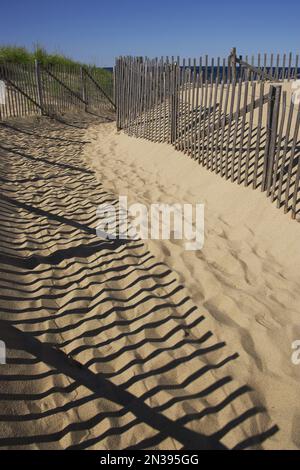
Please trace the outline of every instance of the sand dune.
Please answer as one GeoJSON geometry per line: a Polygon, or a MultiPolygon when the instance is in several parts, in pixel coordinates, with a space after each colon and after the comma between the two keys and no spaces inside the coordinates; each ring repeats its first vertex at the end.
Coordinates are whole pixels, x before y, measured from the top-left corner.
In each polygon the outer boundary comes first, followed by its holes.
{"type": "Polygon", "coordinates": [[[296,313],[298,303],[297,262],[288,268],[286,256],[295,246],[299,227],[263,200],[259,212],[255,206],[260,194],[233,186],[197,168],[196,164],[165,145],[137,141],[115,131],[115,123],[101,124],[79,118],[68,125],[43,118],[0,126],[1,142],[0,254],[1,338],[7,343],[8,361],[0,370],[0,449],[88,449],[271,448],[284,446],[297,447],[297,410],[293,398],[297,392],[295,367],[289,361],[289,342],[297,332],[296,313]],[[207,204],[207,240],[203,251],[187,253],[178,241],[156,242],[102,240],[96,236],[96,206],[102,202],[115,202],[119,193],[128,194],[132,200],[196,201],[199,197],[199,187],[201,197],[207,204]],[[276,229],[271,246],[265,225],[276,229]],[[289,244],[282,252],[276,244],[280,237],[289,244]],[[217,186],[222,198],[214,193],[217,186]]]}

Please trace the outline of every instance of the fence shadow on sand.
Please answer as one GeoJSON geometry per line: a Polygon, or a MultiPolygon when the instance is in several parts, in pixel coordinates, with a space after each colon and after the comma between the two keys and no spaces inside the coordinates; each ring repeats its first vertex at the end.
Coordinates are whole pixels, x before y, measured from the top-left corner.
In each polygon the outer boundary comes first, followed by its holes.
{"type": "Polygon", "coordinates": [[[2,185],[0,204],[0,228],[1,250],[0,260],[1,338],[7,345],[7,364],[1,366],[0,417],[0,449],[116,449],[159,448],[210,449],[258,447],[278,430],[257,400],[254,391],[227,372],[228,365],[233,371],[238,355],[216,339],[205,325],[205,320],[168,267],[154,258],[139,240],[122,243],[96,238],[96,205],[105,202],[115,203],[115,197],[107,192],[81,157],[85,131],[44,118],[39,120],[0,125],[1,144],[0,174],[2,185]]]}

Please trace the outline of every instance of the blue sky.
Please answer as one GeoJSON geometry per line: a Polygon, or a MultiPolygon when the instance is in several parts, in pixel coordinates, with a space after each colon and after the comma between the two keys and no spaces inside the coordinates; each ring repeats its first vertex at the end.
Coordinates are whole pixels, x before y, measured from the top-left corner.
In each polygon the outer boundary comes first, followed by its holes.
{"type": "Polygon", "coordinates": [[[1,18],[0,35],[0,43],[30,46],[38,42],[52,52],[62,52],[80,61],[93,62],[101,66],[112,66],[116,55],[145,55],[152,57],[167,55],[186,57],[198,57],[205,54],[212,56],[227,56],[231,47],[236,45],[238,54],[273,52],[300,52],[300,0],[273,1],[267,0],[238,1],[182,0],[105,0],[22,0],[2,1],[0,7],[1,18]]]}

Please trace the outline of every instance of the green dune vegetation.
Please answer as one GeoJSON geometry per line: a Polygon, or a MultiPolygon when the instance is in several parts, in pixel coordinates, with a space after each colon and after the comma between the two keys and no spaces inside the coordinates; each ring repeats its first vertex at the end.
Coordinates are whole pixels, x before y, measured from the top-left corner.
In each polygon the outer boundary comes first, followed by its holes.
{"type": "Polygon", "coordinates": [[[28,50],[26,47],[13,45],[0,45],[0,63],[27,64],[32,64],[37,59],[43,66],[55,66],[59,65],[69,67],[80,66],[80,65],[84,66],[92,72],[94,77],[96,77],[101,83],[105,83],[105,88],[108,90],[112,89],[113,79],[112,72],[108,70],[98,67],[94,64],[90,64],[82,63],[60,53],[48,53],[45,48],[39,45],[35,46],[32,51],[28,50]]]}

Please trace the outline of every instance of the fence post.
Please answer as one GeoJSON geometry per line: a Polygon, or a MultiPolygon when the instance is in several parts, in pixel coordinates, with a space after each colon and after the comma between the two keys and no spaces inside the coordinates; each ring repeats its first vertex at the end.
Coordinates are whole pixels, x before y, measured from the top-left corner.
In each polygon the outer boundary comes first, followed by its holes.
{"type": "Polygon", "coordinates": [[[230,66],[232,73],[232,81],[236,81],[236,66],[237,60],[236,49],[237,48],[233,47],[230,54],[230,62],[231,68],[230,66]]]}
{"type": "Polygon", "coordinates": [[[270,85],[269,97],[267,118],[266,139],[266,145],[264,155],[264,163],[262,180],[261,189],[263,191],[267,190],[267,197],[270,193],[273,176],[273,170],[274,158],[276,147],[277,134],[280,102],[281,94],[281,85],[270,85]]]}
{"type": "Polygon", "coordinates": [[[42,87],[41,74],[40,65],[37,59],[35,59],[35,74],[37,90],[37,101],[40,106],[41,110],[41,114],[44,115],[45,113],[44,109],[43,94],[42,87]]]}
{"type": "Polygon", "coordinates": [[[122,128],[122,124],[123,102],[123,95],[124,77],[122,73],[120,72],[123,72],[123,61],[124,59],[120,57],[116,59],[115,68],[114,67],[115,77],[115,95],[116,111],[116,115],[117,131],[120,131],[122,128]]]}
{"type": "Polygon", "coordinates": [[[177,64],[173,64],[175,65],[171,65],[172,69],[171,78],[172,82],[171,87],[171,144],[175,143],[177,138],[177,110],[178,108],[177,103],[178,99],[177,80],[177,64]]]}
{"type": "Polygon", "coordinates": [[[243,82],[244,81],[246,80],[246,76],[243,76],[243,74],[244,70],[242,65],[241,64],[243,57],[242,59],[242,55],[239,55],[239,78],[241,78],[243,82]]]}
{"type": "Polygon", "coordinates": [[[86,84],[84,72],[84,69],[81,65],[80,68],[80,74],[82,90],[82,99],[85,103],[85,112],[87,112],[88,103],[87,102],[86,84]]]}
{"type": "Polygon", "coordinates": [[[113,68],[113,101],[116,105],[116,85],[115,80],[116,82],[115,71],[115,65],[113,68]]]}

